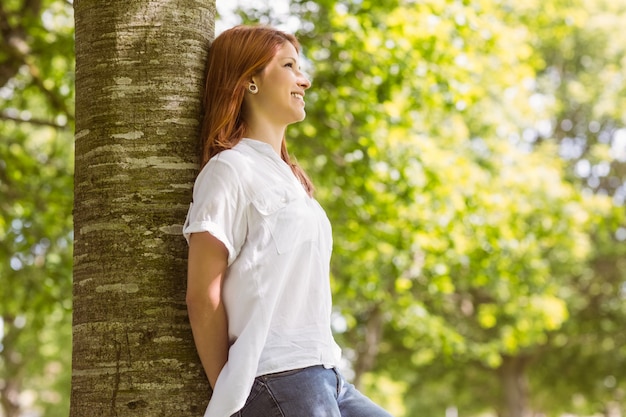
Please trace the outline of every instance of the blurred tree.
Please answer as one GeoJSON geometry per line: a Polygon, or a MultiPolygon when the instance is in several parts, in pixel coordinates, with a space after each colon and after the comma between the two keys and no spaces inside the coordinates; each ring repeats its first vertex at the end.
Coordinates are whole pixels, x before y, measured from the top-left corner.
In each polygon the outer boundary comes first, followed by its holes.
{"type": "Polygon", "coordinates": [[[54,417],[66,417],[69,407],[69,393],[71,336],[70,332],[72,235],[71,214],[72,199],[73,53],[72,6],[63,2],[48,0],[39,1],[7,0],[0,4],[0,335],[0,416],[15,417],[27,412],[54,417]]]}
{"type": "Polygon", "coordinates": [[[75,4],[76,26],[76,151],[74,225],[75,229],[71,416],[196,416],[202,413],[208,401],[209,387],[196,354],[187,317],[185,298],[186,246],[181,231],[197,169],[196,148],[206,55],[213,33],[215,2],[210,0],[154,1],[143,0],[102,2],[95,0],[81,0],[75,4]]]}
{"type": "Polygon", "coordinates": [[[626,192],[626,35],[622,29],[626,16],[626,2],[578,0],[570,2],[544,2],[516,4],[516,17],[532,30],[528,31],[530,43],[540,59],[535,60],[537,75],[534,97],[536,103],[547,110],[541,119],[526,129],[521,138],[529,148],[546,141],[556,141],[561,156],[567,162],[570,181],[581,184],[586,191],[612,197],[616,214],[599,220],[593,234],[592,263],[576,277],[568,289],[571,295],[570,319],[552,339],[558,349],[547,350],[535,372],[538,382],[552,387],[550,394],[535,399],[547,409],[554,403],[568,404],[579,413],[626,414],[626,331],[623,325],[626,320],[626,232],[623,217],[626,192]],[[558,18],[549,18],[553,10],[559,10],[558,18]]]}

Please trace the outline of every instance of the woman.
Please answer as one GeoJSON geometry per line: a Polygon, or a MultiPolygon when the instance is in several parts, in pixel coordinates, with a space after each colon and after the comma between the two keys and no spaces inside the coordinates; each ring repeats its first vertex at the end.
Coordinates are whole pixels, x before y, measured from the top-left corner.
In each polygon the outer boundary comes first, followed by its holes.
{"type": "Polygon", "coordinates": [[[293,36],[265,27],[238,26],[222,33],[212,44],[208,60],[202,135],[202,169],[195,182],[193,199],[183,231],[189,243],[187,304],[196,347],[213,392],[205,417],[243,416],[286,417],[326,416],[389,417],[387,413],[346,383],[336,369],[340,358],[340,351],[333,338],[330,325],[331,305],[329,269],[332,241],[330,224],[323,210],[312,197],[313,186],[303,170],[290,160],[285,143],[286,126],[304,119],[304,94],[311,84],[299,69],[299,44],[293,36]]]}

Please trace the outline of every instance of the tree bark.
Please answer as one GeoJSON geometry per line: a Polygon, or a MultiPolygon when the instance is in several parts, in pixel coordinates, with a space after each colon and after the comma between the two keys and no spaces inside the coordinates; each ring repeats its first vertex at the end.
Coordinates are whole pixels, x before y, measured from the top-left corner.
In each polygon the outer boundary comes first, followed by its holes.
{"type": "Polygon", "coordinates": [[[499,373],[502,389],[502,404],[498,413],[499,417],[532,417],[532,412],[530,408],[529,393],[529,385],[526,370],[528,359],[522,356],[504,356],[502,364],[499,369],[499,373]]]}
{"type": "Polygon", "coordinates": [[[76,102],[73,319],[73,348],[71,417],[100,416],[197,416],[202,414],[209,398],[209,387],[196,354],[186,312],[185,297],[186,265],[186,244],[180,232],[191,196],[193,181],[197,172],[197,139],[207,49],[214,35],[215,0],[75,0],[76,54],[76,102]]]}

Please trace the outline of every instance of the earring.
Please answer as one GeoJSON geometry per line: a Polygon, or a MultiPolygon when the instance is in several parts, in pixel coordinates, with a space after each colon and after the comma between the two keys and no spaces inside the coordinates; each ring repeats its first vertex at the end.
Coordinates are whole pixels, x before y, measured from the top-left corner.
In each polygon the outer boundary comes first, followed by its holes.
{"type": "Polygon", "coordinates": [[[258,86],[252,82],[250,82],[248,86],[248,91],[252,94],[257,94],[259,90],[258,91],[258,86]]]}

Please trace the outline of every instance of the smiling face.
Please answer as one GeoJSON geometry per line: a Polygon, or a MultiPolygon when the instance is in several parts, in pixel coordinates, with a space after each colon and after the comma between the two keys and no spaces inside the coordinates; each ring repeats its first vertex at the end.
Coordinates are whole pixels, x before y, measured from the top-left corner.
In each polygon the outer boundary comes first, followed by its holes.
{"type": "Polygon", "coordinates": [[[304,103],[305,90],[311,86],[310,82],[300,71],[298,54],[294,45],[286,41],[277,51],[271,62],[267,65],[259,75],[252,77],[252,81],[258,86],[258,93],[254,95],[246,94],[249,108],[256,119],[260,117],[278,126],[283,126],[303,120],[305,116],[304,103]]]}

